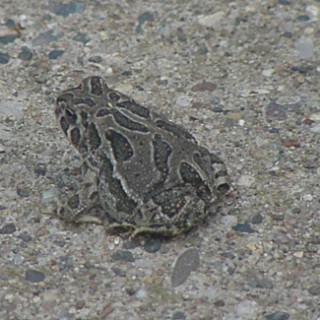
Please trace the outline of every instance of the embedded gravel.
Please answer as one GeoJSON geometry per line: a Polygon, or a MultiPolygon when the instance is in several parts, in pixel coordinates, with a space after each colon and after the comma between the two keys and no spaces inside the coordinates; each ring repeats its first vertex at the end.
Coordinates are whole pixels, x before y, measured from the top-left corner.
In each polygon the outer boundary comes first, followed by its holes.
{"type": "Polygon", "coordinates": [[[189,319],[320,320],[320,98],[319,55],[320,1],[254,0],[220,1],[216,0],[124,1],[69,1],[3,0],[0,11],[0,240],[0,319],[10,320],[41,319],[94,319],[189,319]],[[130,95],[140,103],[162,113],[191,132],[201,145],[219,153],[226,163],[232,179],[232,190],[216,215],[191,232],[170,240],[128,239],[106,234],[102,226],[65,224],[44,209],[58,172],[70,168],[79,161],[79,156],[68,143],[55,120],[53,102],[59,92],[78,83],[84,78],[92,75],[104,76],[111,87],[130,95]]]}

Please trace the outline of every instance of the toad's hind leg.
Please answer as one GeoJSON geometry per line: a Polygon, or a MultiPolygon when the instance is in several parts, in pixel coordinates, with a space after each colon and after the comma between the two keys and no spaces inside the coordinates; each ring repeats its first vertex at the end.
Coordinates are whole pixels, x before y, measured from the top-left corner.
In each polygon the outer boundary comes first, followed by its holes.
{"type": "Polygon", "coordinates": [[[196,192],[192,186],[179,186],[163,191],[158,194],[156,194],[130,214],[124,215],[122,219],[117,219],[117,221],[107,227],[107,231],[118,229],[126,229],[131,238],[135,237],[142,234],[158,235],[166,237],[173,237],[189,230],[200,223],[206,215],[205,209],[206,205],[204,201],[197,196],[196,192]]]}

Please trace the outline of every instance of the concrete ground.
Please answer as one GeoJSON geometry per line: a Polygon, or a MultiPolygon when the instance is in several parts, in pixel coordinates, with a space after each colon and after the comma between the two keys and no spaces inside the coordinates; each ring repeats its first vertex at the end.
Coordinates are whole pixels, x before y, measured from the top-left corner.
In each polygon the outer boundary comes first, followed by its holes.
{"type": "Polygon", "coordinates": [[[320,99],[319,35],[320,1],[263,0],[211,1],[206,0],[132,1],[68,1],[2,0],[0,8],[0,310],[0,319],[10,320],[47,319],[126,319],[179,319],[320,320],[320,315],[320,99]],[[69,225],[43,212],[43,204],[58,172],[75,164],[80,157],[68,143],[55,120],[53,102],[58,93],[91,75],[102,75],[110,86],[130,95],[140,103],[162,113],[191,132],[200,144],[219,153],[227,165],[232,181],[232,188],[219,213],[191,232],[170,240],[144,238],[131,241],[118,235],[107,235],[100,225],[69,225]]]}

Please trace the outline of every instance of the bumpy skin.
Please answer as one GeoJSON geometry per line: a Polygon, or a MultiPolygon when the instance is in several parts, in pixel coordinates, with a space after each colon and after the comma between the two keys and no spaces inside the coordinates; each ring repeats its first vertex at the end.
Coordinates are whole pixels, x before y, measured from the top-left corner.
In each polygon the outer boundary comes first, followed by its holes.
{"type": "Polygon", "coordinates": [[[90,77],[83,80],[79,86],[65,91],[57,98],[55,113],[62,129],[69,140],[82,156],[84,163],[81,176],[62,185],[61,197],[58,215],[67,221],[111,221],[110,228],[129,228],[134,235],[142,233],[157,233],[169,236],[173,236],[187,230],[200,223],[207,214],[208,210],[221,194],[227,191],[229,187],[226,168],[218,156],[199,146],[191,134],[181,127],[174,124],[163,117],[138,104],[128,96],[109,88],[101,77],[90,77]],[[88,171],[97,179],[91,182],[85,181],[88,171]],[[93,207],[100,208],[97,215],[90,213],[93,207]]]}

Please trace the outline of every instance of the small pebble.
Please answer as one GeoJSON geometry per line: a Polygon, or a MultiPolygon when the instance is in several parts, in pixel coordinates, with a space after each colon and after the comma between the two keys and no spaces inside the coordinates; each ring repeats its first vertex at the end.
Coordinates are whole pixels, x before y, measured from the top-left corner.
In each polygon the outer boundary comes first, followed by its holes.
{"type": "Polygon", "coordinates": [[[221,300],[217,300],[214,302],[214,306],[218,308],[218,307],[222,307],[225,306],[225,301],[220,299],[221,300]]]}
{"type": "Polygon", "coordinates": [[[46,175],[47,167],[46,169],[46,164],[43,164],[39,163],[38,165],[37,163],[34,169],[34,172],[37,177],[44,176],[46,175]]]}
{"type": "Polygon", "coordinates": [[[172,316],[172,320],[183,320],[187,319],[187,318],[186,314],[182,311],[176,311],[172,316]]]}
{"type": "Polygon", "coordinates": [[[240,317],[237,319],[248,319],[252,317],[255,312],[255,309],[257,304],[255,301],[249,300],[243,300],[235,307],[237,316],[240,317]]]}
{"type": "Polygon", "coordinates": [[[70,2],[65,4],[59,3],[58,3],[54,6],[53,11],[56,15],[60,15],[64,17],[66,17],[72,14],[77,13],[82,13],[85,11],[86,7],[84,3],[76,2],[70,2]]]}
{"type": "Polygon", "coordinates": [[[309,252],[314,253],[314,254],[318,252],[320,252],[320,243],[318,244],[309,243],[307,246],[308,253],[309,252]]]}
{"type": "Polygon", "coordinates": [[[291,5],[292,4],[292,0],[278,0],[278,3],[284,5],[291,5]]]}
{"type": "Polygon", "coordinates": [[[315,33],[316,30],[312,27],[308,27],[304,30],[304,34],[307,36],[309,36],[313,37],[315,33]]]}
{"type": "Polygon", "coordinates": [[[95,56],[89,57],[88,60],[89,62],[96,63],[101,63],[103,60],[101,56],[97,55],[95,56]]]}
{"type": "Polygon", "coordinates": [[[81,33],[81,32],[79,33],[71,39],[73,39],[75,41],[80,42],[84,45],[85,45],[89,42],[91,41],[91,40],[87,34],[85,33],[81,33]]]}
{"type": "Polygon", "coordinates": [[[204,16],[199,16],[198,21],[199,24],[205,27],[212,28],[213,28],[221,22],[226,17],[226,13],[222,11],[219,11],[215,13],[210,15],[204,16]]]}
{"type": "Polygon", "coordinates": [[[188,96],[184,95],[179,95],[181,96],[178,96],[175,103],[176,103],[176,105],[183,107],[187,107],[190,103],[190,98],[188,96]]]}
{"type": "Polygon", "coordinates": [[[273,128],[275,127],[269,129],[269,133],[279,133],[280,129],[278,128],[273,128]]]}
{"type": "Polygon", "coordinates": [[[204,91],[213,92],[217,87],[217,85],[211,82],[203,81],[204,82],[195,85],[190,89],[194,92],[200,92],[204,91]]]}
{"type": "Polygon", "coordinates": [[[293,37],[293,33],[289,31],[285,31],[287,32],[284,32],[282,36],[288,38],[292,38],[293,37]]]}
{"type": "Polygon", "coordinates": [[[148,21],[154,21],[155,18],[154,17],[153,13],[149,12],[145,12],[140,15],[139,14],[138,21],[140,25],[143,24],[148,21]]]}
{"type": "Polygon", "coordinates": [[[161,248],[161,243],[160,239],[156,237],[152,237],[152,238],[147,239],[144,246],[144,250],[149,253],[154,253],[160,250],[161,248]]]}
{"type": "Polygon", "coordinates": [[[29,190],[18,187],[17,188],[16,190],[18,195],[22,198],[29,197],[30,193],[30,191],[29,190]]]}
{"type": "Polygon", "coordinates": [[[29,233],[25,231],[21,233],[17,236],[17,237],[23,241],[26,242],[28,242],[32,240],[32,237],[28,234],[29,233]]]}
{"type": "Polygon", "coordinates": [[[237,224],[238,220],[238,218],[236,216],[232,215],[226,215],[221,218],[221,224],[227,228],[231,228],[233,225],[237,224]]]}
{"type": "Polygon", "coordinates": [[[187,41],[188,37],[188,36],[183,29],[178,29],[177,32],[177,38],[178,40],[183,42],[187,41]]]}
{"type": "Polygon", "coordinates": [[[145,288],[142,288],[138,290],[135,295],[137,297],[135,298],[142,299],[146,299],[148,296],[148,294],[145,288]]]}
{"type": "Polygon", "coordinates": [[[0,53],[0,64],[7,64],[10,60],[10,58],[9,54],[1,52],[0,53]]]}
{"type": "Polygon", "coordinates": [[[299,148],[301,145],[300,141],[296,139],[288,139],[284,141],[283,144],[285,147],[289,148],[293,147],[294,148],[299,148]]]}
{"type": "Polygon", "coordinates": [[[251,233],[255,232],[255,230],[251,228],[251,226],[247,223],[243,223],[245,224],[238,224],[232,227],[233,230],[241,233],[251,233]]]}
{"type": "Polygon", "coordinates": [[[21,47],[21,50],[18,56],[18,58],[24,61],[30,61],[32,59],[33,55],[33,53],[31,49],[26,46],[22,46],[24,47],[21,47]]]}
{"type": "Polygon", "coordinates": [[[251,222],[253,224],[260,224],[263,220],[263,216],[259,213],[258,213],[252,217],[251,222]]]}
{"type": "Polygon", "coordinates": [[[286,312],[278,311],[280,312],[276,312],[265,316],[266,320],[286,320],[290,318],[290,315],[286,312]]]}
{"type": "Polygon", "coordinates": [[[196,270],[200,264],[199,249],[195,248],[191,248],[182,253],[178,258],[175,264],[172,276],[171,281],[173,287],[176,287],[184,283],[188,278],[191,272],[196,270]]]}
{"type": "Polygon", "coordinates": [[[75,306],[76,310],[80,310],[84,308],[86,305],[86,301],[84,300],[78,300],[75,304],[75,306]]]}
{"type": "Polygon", "coordinates": [[[301,209],[298,207],[296,207],[292,209],[292,213],[296,214],[300,214],[301,213],[301,209]]]}
{"type": "Polygon", "coordinates": [[[5,225],[0,229],[0,234],[11,234],[15,232],[16,231],[16,227],[14,223],[9,223],[5,225]]]}
{"type": "Polygon", "coordinates": [[[144,23],[149,21],[151,22],[155,20],[153,13],[149,12],[143,12],[138,18],[138,24],[135,31],[137,32],[135,33],[142,33],[143,31],[143,25],[146,24],[144,23]]]}
{"type": "Polygon", "coordinates": [[[275,102],[271,102],[267,105],[266,112],[266,119],[271,121],[274,120],[286,120],[287,118],[287,108],[286,108],[282,105],[275,102]]]}
{"type": "Polygon", "coordinates": [[[308,37],[302,37],[296,41],[294,45],[294,46],[298,53],[298,57],[303,60],[312,58],[314,51],[314,42],[312,38],[308,37]]]}
{"type": "Polygon", "coordinates": [[[45,277],[44,273],[41,272],[36,270],[30,269],[26,271],[25,276],[25,280],[33,283],[37,283],[43,281],[44,281],[45,277]]]}
{"type": "Polygon", "coordinates": [[[64,51],[65,50],[52,50],[48,55],[49,59],[54,60],[58,59],[59,57],[63,55],[64,51]]]}
{"type": "Polygon", "coordinates": [[[249,13],[255,13],[256,11],[256,7],[252,6],[246,6],[245,9],[246,12],[249,13]]]}
{"type": "Polygon", "coordinates": [[[310,17],[306,15],[301,15],[297,17],[297,20],[303,22],[309,21],[310,19],[310,17]]]}
{"type": "Polygon", "coordinates": [[[134,262],[135,260],[131,252],[126,250],[119,250],[115,252],[111,256],[113,260],[118,261],[134,262]]]}
{"type": "Polygon", "coordinates": [[[133,72],[130,70],[126,70],[122,72],[122,75],[128,77],[129,77],[133,76],[133,72]]]}
{"type": "Polygon", "coordinates": [[[299,251],[297,252],[296,252],[292,255],[295,257],[300,259],[303,258],[304,254],[304,252],[303,251],[299,251]]]}
{"type": "Polygon", "coordinates": [[[17,36],[11,35],[13,36],[1,36],[0,39],[0,44],[6,45],[13,42],[17,39],[17,36]]]}
{"type": "Polygon", "coordinates": [[[313,5],[310,5],[306,7],[306,13],[311,16],[316,17],[319,15],[319,8],[317,6],[313,5]]]}
{"type": "Polygon", "coordinates": [[[303,195],[303,200],[306,201],[312,201],[313,200],[313,196],[310,194],[307,194],[303,195]]]}
{"type": "Polygon", "coordinates": [[[267,69],[262,71],[262,75],[266,77],[271,77],[275,70],[273,69],[267,69]]]}
{"type": "Polygon", "coordinates": [[[219,107],[215,107],[211,110],[216,113],[220,113],[224,112],[224,108],[220,106],[219,107]]]}
{"type": "Polygon", "coordinates": [[[310,132],[316,133],[320,133],[320,124],[315,124],[317,125],[312,125],[309,130],[310,130],[310,132]]]}
{"type": "Polygon", "coordinates": [[[10,18],[5,21],[5,26],[11,28],[9,27],[14,27],[16,24],[15,20],[14,20],[10,18]]]}
{"type": "Polygon", "coordinates": [[[65,240],[59,239],[55,239],[57,240],[53,240],[53,243],[59,247],[63,248],[65,246],[66,242],[65,240]]]}

